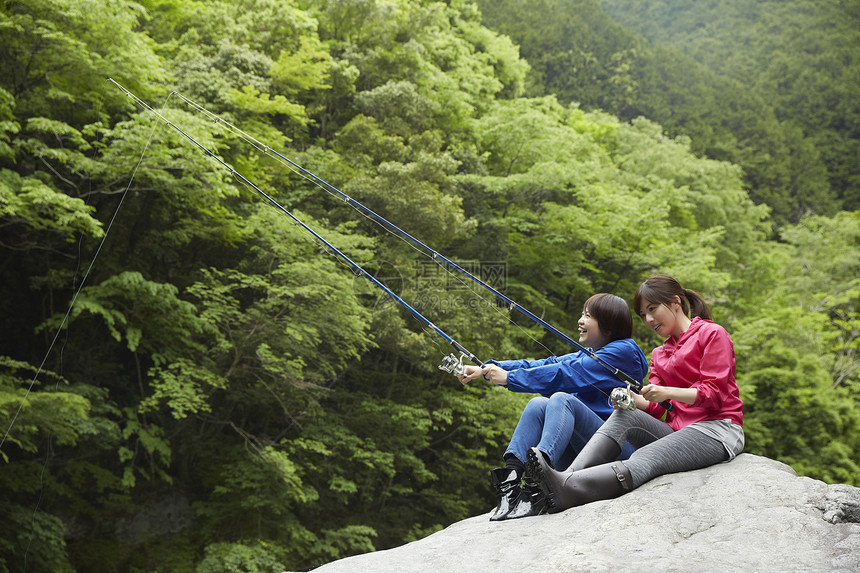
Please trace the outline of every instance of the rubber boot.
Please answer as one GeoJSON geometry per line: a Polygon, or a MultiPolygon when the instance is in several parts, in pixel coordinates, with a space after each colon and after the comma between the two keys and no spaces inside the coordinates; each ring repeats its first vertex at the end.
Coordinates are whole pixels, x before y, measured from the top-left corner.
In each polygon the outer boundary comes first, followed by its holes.
{"type": "Polygon", "coordinates": [[[519,496],[513,508],[504,519],[514,519],[539,515],[546,513],[546,497],[539,485],[527,476],[524,476],[524,482],[519,496]]]}
{"type": "Polygon", "coordinates": [[[621,452],[621,448],[615,440],[604,434],[597,432],[591,437],[566,471],[576,471],[591,467],[616,460],[621,452]]]}
{"type": "Polygon", "coordinates": [[[552,469],[536,448],[531,448],[527,454],[526,473],[530,479],[537,482],[545,495],[548,513],[555,513],[594,501],[615,498],[632,489],[630,472],[621,461],[614,461],[572,472],[558,472],[552,469]]]}
{"type": "Polygon", "coordinates": [[[505,519],[513,508],[521,492],[521,477],[516,470],[505,468],[497,468],[490,471],[491,478],[494,489],[498,496],[498,503],[493,513],[490,518],[490,521],[497,521],[505,519]]]}

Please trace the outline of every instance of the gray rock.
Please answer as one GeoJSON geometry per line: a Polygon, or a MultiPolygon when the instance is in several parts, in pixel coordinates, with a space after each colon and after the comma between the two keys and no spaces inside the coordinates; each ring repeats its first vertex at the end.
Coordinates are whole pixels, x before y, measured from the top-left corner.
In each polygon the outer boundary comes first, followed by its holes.
{"type": "Polygon", "coordinates": [[[844,485],[833,485],[797,475],[789,466],[763,457],[744,453],[731,462],[689,472],[661,476],[620,498],[588,504],[557,514],[499,522],[488,522],[489,514],[469,518],[425,538],[396,548],[345,558],[313,570],[320,573],[357,572],[421,573],[538,571],[543,572],[646,570],[666,572],[712,571],[860,571],[860,488],[844,485]]]}

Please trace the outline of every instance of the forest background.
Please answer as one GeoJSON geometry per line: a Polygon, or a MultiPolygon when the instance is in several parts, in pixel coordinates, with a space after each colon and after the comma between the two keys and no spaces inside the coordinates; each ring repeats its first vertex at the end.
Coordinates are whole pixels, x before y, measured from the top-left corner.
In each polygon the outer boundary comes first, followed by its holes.
{"type": "MultiPolygon", "coordinates": [[[[106,80],[112,78],[141,97],[401,295],[407,302],[484,360],[568,354],[572,349],[441,269],[334,196],[290,170],[189,103],[191,99],[329,182],[440,252],[480,273],[510,297],[567,333],[574,333],[583,301],[594,292],[609,291],[631,300],[637,284],[655,272],[669,273],[703,294],[735,342],[738,381],[745,404],[746,451],[777,459],[816,479],[860,485],[860,425],[857,303],[860,296],[860,1],[523,0],[215,0],[0,0],[0,421],[4,435],[0,453],[0,571],[276,571],[307,568],[348,555],[403,544],[493,506],[487,470],[497,465],[527,397],[478,383],[465,387],[436,367],[451,347],[261,199],[237,178],[106,80]]],[[[637,321],[635,338],[646,352],[661,342],[637,321]]]]}

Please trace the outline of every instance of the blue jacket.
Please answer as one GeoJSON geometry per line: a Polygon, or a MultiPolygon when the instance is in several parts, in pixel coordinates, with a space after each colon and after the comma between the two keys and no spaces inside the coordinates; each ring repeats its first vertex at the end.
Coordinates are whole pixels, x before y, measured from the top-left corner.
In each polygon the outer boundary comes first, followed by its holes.
{"type": "MultiPolygon", "coordinates": [[[[539,360],[487,361],[499,366],[509,372],[507,379],[507,389],[514,392],[536,393],[547,397],[557,392],[564,392],[573,394],[605,421],[613,411],[608,399],[612,389],[623,385],[608,369],[583,352],[577,352],[558,357],[553,356],[539,360]]],[[[648,371],[648,363],[644,354],[631,337],[611,342],[595,352],[602,362],[620,370],[637,380],[643,381],[648,371]]]]}

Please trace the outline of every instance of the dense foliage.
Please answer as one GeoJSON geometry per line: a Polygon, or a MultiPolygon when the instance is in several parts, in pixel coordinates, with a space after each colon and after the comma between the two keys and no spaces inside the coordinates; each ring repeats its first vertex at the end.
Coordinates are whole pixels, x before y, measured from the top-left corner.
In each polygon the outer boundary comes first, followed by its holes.
{"type": "Polygon", "coordinates": [[[577,102],[586,109],[600,108],[628,121],[641,115],[658,123],[672,135],[690,135],[695,154],[731,162],[744,168],[744,181],[754,202],[771,206],[773,224],[795,223],[806,214],[833,215],[838,208],[858,209],[858,127],[860,92],[855,48],[860,44],[857,9],[850,3],[798,1],[776,2],[719,1],[704,5],[686,0],[646,2],[623,0],[481,0],[485,22],[515,39],[533,70],[528,80],[532,93],[553,93],[563,102],[577,102]]]}
{"type": "MultiPolygon", "coordinates": [[[[243,183],[247,178],[483,359],[565,353],[569,348],[458,279],[265,151],[274,148],[448,256],[490,274],[503,292],[566,332],[574,332],[581,304],[593,292],[610,291],[631,300],[636,284],[655,271],[670,273],[704,294],[736,343],[739,382],[746,405],[747,451],[781,459],[809,477],[860,485],[857,303],[860,296],[860,218],[855,210],[836,211],[837,198],[850,205],[846,171],[818,171],[808,170],[828,206],[813,210],[807,186],[778,183],[811,155],[751,153],[760,144],[782,146],[791,123],[800,149],[814,123],[752,90],[731,100],[732,122],[717,104],[726,74],[699,66],[701,102],[659,115],[687,79],[665,57],[616,24],[604,39],[608,53],[635,53],[677,78],[633,93],[615,89],[633,78],[623,58],[607,69],[603,52],[593,55],[602,82],[590,82],[570,64],[579,52],[523,16],[524,29],[550,42],[532,55],[486,24],[477,4],[466,0],[220,0],[29,0],[0,3],[0,223],[2,326],[0,330],[0,508],[0,571],[277,571],[306,568],[350,554],[394,546],[491,507],[487,470],[497,465],[526,397],[476,383],[465,388],[435,367],[451,347],[243,183]],[[764,112],[755,144],[740,118],[764,112]],[[594,91],[588,101],[560,87],[563,80],[594,91]],[[109,77],[151,104],[153,111],[136,104],[109,77]],[[183,132],[210,149],[218,161],[192,144],[183,132]],[[554,56],[560,66],[551,81],[547,65],[554,56]],[[230,122],[215,122],[200,106],[230,122]]],[[[637,322],[635,336],[645,350],[661,343],[637,322]]],[[[579,21],[610,21],[593,3],[579,21]]]]}
{"type": "Polygon", "coordinates": [[[674,46],[718,74],[740,84],[745,90],[766,101],[787,135],[793,132],[798,143],[803,139],[804,155],[794,159],[807,178],[803,191],[815,195],[811,180],[823,171],[838,203],[846,210],[860,209],[860,165],[857,160],[860,149],[860,66],[856,49],[860,41],[860,6],[855,2],[796,0],[790,2],[726,0],[701,6],[688,0],[655,1],[599,0],[601,4],[614,19],[658,44],[674,46]]]}

